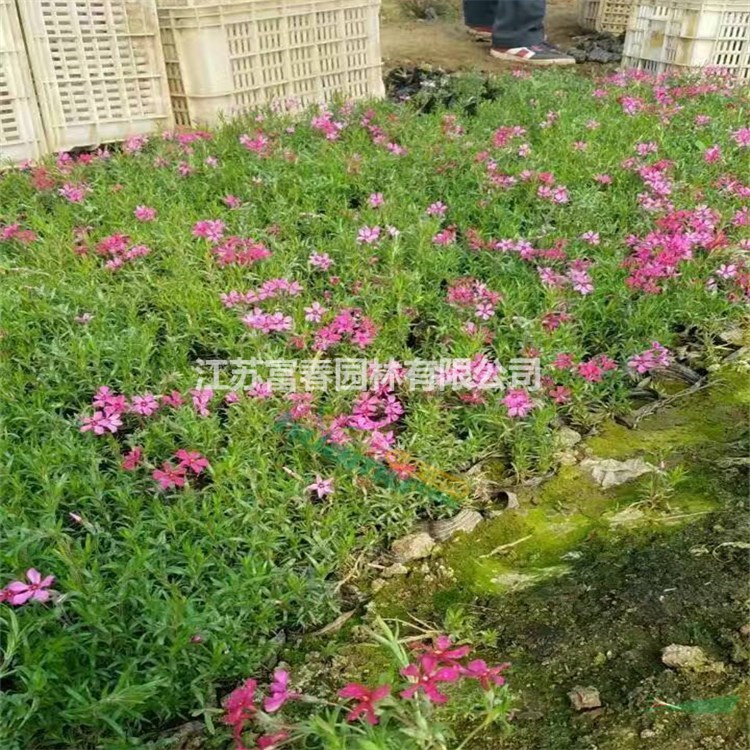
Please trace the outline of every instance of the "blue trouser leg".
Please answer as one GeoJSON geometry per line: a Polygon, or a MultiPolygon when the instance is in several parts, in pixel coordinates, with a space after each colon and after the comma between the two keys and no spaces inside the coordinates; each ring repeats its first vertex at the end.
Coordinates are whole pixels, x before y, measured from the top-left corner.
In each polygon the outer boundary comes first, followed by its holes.
{"type": "Polygon", "coordinates": [[[467,26],[474,27],[479,27],[490,28],[494,25],[496,7],[498,0],[463,0],[463,7],[464,21],[467,26]]]}
{"type": "Polygon", "coordinates": [[[492,27],[493,46],[504,49],[535,45],[544,41],[544,19],[546,7],[546,0],[462,0],[465,24],[474,27],[492,27]]]}

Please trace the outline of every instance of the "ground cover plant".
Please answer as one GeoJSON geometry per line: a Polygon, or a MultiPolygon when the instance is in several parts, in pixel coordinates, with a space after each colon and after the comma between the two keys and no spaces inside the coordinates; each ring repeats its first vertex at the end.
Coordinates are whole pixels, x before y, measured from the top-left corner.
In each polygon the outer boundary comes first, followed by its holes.
{"type": "Polygon", "coordinates": [[[639,379],[675,360],[685,336],[701,337],[710,351],[712,336],[742,315],[748,292],[750,134],[747,93],[720,75],[687,81],[619,75],[598,83],[571,76],[512,74],[488,87],[470,78],[457,82],[449,109],[433,102],[345,105],[295,118],[267,113],[216,130],[130,138],[123,146],[8,172],[0,180],[2,479],[0,511],[0,674],[3,747],[131,747],[194,715],[215,724],[222,697],[272,664],[286,637],[315,628],[337,615],[336,580],[352,555],[410,529],[416,518],[454,513],[446,499],[410,480],[419,461],[457,475],[480,455],[500,457],[510,477],[553,469],[554,427],[562,422],[585,427],[602,415],[627,412],[629,391],[639,379]],[[387,482],[289,435],[288,425],[385,466],[397,480],[387,482]],[[529,363],[540,361],[539,388],[529,363]]]}

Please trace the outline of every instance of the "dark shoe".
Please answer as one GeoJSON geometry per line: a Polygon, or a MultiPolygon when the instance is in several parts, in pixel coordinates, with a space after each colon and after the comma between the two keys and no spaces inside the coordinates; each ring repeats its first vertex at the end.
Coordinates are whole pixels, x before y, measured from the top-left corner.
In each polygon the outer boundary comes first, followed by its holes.
{"type": "Polygon", "coordinates": [[[543,66],[555,66],[574,65],[576,62],[574,58],[564,53],[553,45],[545,42],[529,47],[523,47],[506,49],[493,47],[490,51],[490,55],[497,59],[524,64],[543,66]]]}

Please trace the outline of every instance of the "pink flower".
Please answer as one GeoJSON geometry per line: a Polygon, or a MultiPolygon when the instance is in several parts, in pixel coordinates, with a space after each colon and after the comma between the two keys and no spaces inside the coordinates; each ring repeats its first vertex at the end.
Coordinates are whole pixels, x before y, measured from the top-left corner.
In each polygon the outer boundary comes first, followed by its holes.
{"type": "Polygon", "coordinates": [[[380,236],[381,230],[379,226],[372,227],[364,226],[358,231],[357,240],[358,244],[366,244],[370,245],[376,243],[380,236]]]}
{"type": "Polygon", "coordinates": [[[471,651],[470,645],[454,646],[450,637],[446,635],[438,635],[432,645],[424,644],[417,644],[413,650],[435,657],[442,666],[459,666],[458,662],[467,656],[471,651]]]}
{"type": "Polygon", "coordinates": [[[58,190],[58,194],[70,202],[78,204],[83,203],[84,200],[87,193],[91,192],[91,188],[87,184],[76,185],[72,183],[66,183],[58,190]]]}
{"type": "Polygon", "coordinates": [[[589,382],[601,382],[603,373],[601,368],[597,363],[592,360],[585,362],[581,362],[578,366],[577,370],[579,375],[589,382]]]}
{"type": "Polygon", "coordinates": [[[141,463],[143,454],[143,450],[140,446],[136,446],[124,456],[121,464],[123,469],[127,471],[134,471],[141,463]]]}
{"type": "Polygon", "coordinates": [[[598,232],[592,231],[588,231],[583,234],[580,237],[581,240],[591,245],[596,246],[600,245],[600,236],[598,232]]]}
{"type": "Polygon", "coordinates": [[[613,184],[613,179],[610,175],[606,174],[598,174],[594,176],[594,180],[600,184],[605,185],[613,184]]]}
{"type": "Polygon", "coordinates": [[[369,196],[368,200],[369,204],[372,208],[376,208],[382,206],[384,203],[384,197],[382,193],[378,192],[377,193],[373,193],[369,196]]]}
{"type": "Polygon", "coordinates": [[[710,164],[711,163],[715,163],[721,160],[722,154],[721,148],[717,145],[713,145],[705,150],[703,156],[705,162],[710,164]]]}
{"type": "Polygon", "coordinates": [[[138,205],[134,210],[134,215],[137,220],[144,222],[151,222],[155,220],[157,213],[156,209],[143,205],[138,205]]]}
{"type": "Polygon", "coordinates": [[[622,97],[621,101],[621,105],[624,113],[630,116],[634,115],[641,111],[645,107],[643,100],[637,97],[622,97]]]}
{"type": "Polygon", "coordinates": [[[328,269],[335,263],[327,253],[321,253],[313,252],[309,258],[309,262],[312,266],[324,270],[328,269]]]}
{"type": "Polygon", "coordinates": [[[746,148],[750,147],[750,127],[745,127],[732,132],[732,137],[735,142],[742,148],[746,148]]]}
{"type": "Polygon", "coordinates": [[[570,400],[572,393],[570,388],[561,385],[557,385],[548,391],[549,397],[557,404],[565,404],[570,400]]]}
{"type": "Polygon", "coordinates": [[[567,370],[572,368],[574,364],[573,355],[566,353],[558,353],[550,365],[555,369],[562,370],[567,370]]]}
{"type": "Polygon", "coordinates": [[[435,245],[446,246],[454,244],[456,240],[457,234],[455,227],[448,227],[433,235],[432,241],[435,245]]]}
{"type": "Polygon", "coordinates": [[[441,704],[447,702],[447,696],[439,692],[437,682],[456,682],[460,677],[460,668],[456,666],[441,667],[438,659],[430,654],[421,656],[418,664],[410,664],[399,672],[413,683],[400,693],[401,697],[407,699],[414,697],[421,689],[431,702],[441,704]]]}
{"type": "Polygon", "coordinates": [[[654,369],[667,367],[672,362],[672,353],[658,342],[653,341],[651,348],[633,356],[628,362],[628,367],[638,373],[643,374],[654,369]]]}
{"type": "Polygon", "coordinates": [[[260,399],[266,399],[273,396],[273,392],[272,383],[259,381],[252,384],[247,390],[248,397],[260,399]]]}
{"type": "Polygon", "coordinates": [[[217,244],[224,236],[225,225],[223,221],[219,220],[200,220],[194,226],[192,232],[193,236],[205,239],[213,244],[217,244]]]}
{"type": "Polygon", "coordinates": [[[475,316],[483,320],[487,320],[494,315],[494,306],[488,303],[483,302],[476,305],[475,310],[475,316]]]}
{"type": "Polygon", "coordinates": [[[521,388],[510,389],[506,395],[502,400],[503,404],[507,407],[509,417],[514,418],[524,418],[535,406],[532,400],[526,390],[521,388]]]}
{"type": "Polygon", "coordinates": [[[176,467],[166,461],[162,465],[162,469],[155,469],[152,473],[153,479],[159,483],[162,490],[167,490],[172,488],[183,487],[185,484],[185,479],[186,469],[181,465],[176,467]]]}
{"type": "Polygon", "coordinates": [[[438,217],[443,217],[447,213],[448,207],[441,201],[437,201],[428,206],[425,213],[429,216],[438,217]]]}
{"type": "Polygon", "coordinates": [[[113,393],[109,387],[105,386],[101,386],[95,395],[92,404],[96,408],[102,409],[107,413],[123,413],[128,407],[127,401],[125,396],[113,393]]]}
{"type": "Polygon", "coordinates": [[[116,433],[122,424],[119,414],[115,412],[107,413],[103,411],[95,411],[91,417],[84,417],[80,432],[92,431],[97,435],[101,435],[108,431],[112,433],[116,433]]]}
{"type": "Polygon", "coordinates": [[[206,417],[210,415],[208,408],[208,406],[214,394],[213,390],[209,388],[197,388],[190,391],[192,398],[193,405],[199,416],[206,417]]]}
{"type": "Polygon", "coordinates": [[[273,713],[279,710],[287,700],[294,700],[300,697],[299,693],[289,691],[288,687],[289,675],[287,671],[280,669],[276,669],[273,676],[273,680],[269,687],[271,695],[265,698],[264,703],[264,710],[268,713],[273,713]]]}
{"type": "Polygon", "coordinates": [[[257,681],[248,678],[242,685],[234,690],[224,701],[225,715],[223,720],[225,724],[232,726],[234,739],[237,744],[238,750],[244,747],[241,742],[244,728],[247,721],[252,719],[257,712],[257,708],[254,702],[254,697],[257,687],[257,681]]]}
{"type": "Polygon", "coordinates": [[[305,488],[307,491],[316,493],[319,499],[321,499],[328,495],[332,494],[334,491],[334,479],[322,479],[321,475],[316,475],[316,480],[305,488]]]}
{"type": "Polygon", "coordinates": [[[173,390],[170,394],[166,395],[162,395],[160,398],[162,405],[169,406],[176,408],[180,407],[184,403],[184,399],[179,391],[173,390]]]}
{"type": "Polygon", "coordinates": [[[126,138],[122,147],[123,152],[129,155],[135,154],[141,151],[148,142],[148,136],[139,134],[137,135],[132,135],[126,138]]]}
{"type": "Polygon", "coordinates": [[[141,396],[137,395],[132,397],[130,408],[131,412],[144,416],[150,416],[158,410],[160,405],[159,402],[154,395],[150,393],[147,393],[141,396]]]}
{"type": "Polygon", "coordinates": [[[592,293],[595,290],[591,279],[587,271],[573,268],[569,271],[568,275],[574,290],[585,296],[592,293]]]}
{"type": "Polygon", "coordinates": [[[243,147],[259,156],[263,157],[267,156],[271,147],[271,142],[269,138],[261,132],[254,135],[254,137],[244,134],[239,137],[239,142],[243,147]]]}
{"type": "Polygon", "coordinates": [[[483,690],[488,691],[493,684],[497,686],[501,686],[505,683],[505,679],[501,673],[509,668],[510,664],[502,664],[494,667],[490,667],[481,659],[470,662],[462,671],[465,676],[478,680],[483,690]]]}
{"type": "Polygon", "coordinates": [[[26,573],[27,583],[20,581],[11,582],[5,589],[5,596],[9,604],[13,606],[19,606],[24,604],[29,601],[38,601],[43,603],[48,601],[50,597],[49,587],[53,584],[55,580],[54,576],[47,576],[42,578],[40,573],[34,568],[29,568],[26,573]]]}
{"type": "Polygon", "coordinates": [[[184,449],[180,449],[175,454],[175,458],[179,459],[178,470],[179,468],[191,471],[196,474],[200,474],[205,469],[210,467],[209,461],[198,452],[190,452],[184,449]]]}
{"type": "Polygon", "coordinates": [[[722,264],[715,272],[717,276],[724,279],[728,279],[733,278],[737,275],[738,269],[735,264],[722,264]]]}
{"type": "Polygon", "coordinates": [[[305,320],[317,323],[321,322],[323,316],[327,310],[319,302],[315,301],[308,307],[304,308],[305,316],[305,320]]]}
{"type": "Polygon", "coordinates": [[[265,313],[261,308],[257,307],[251,312],[240,319],[245,325],[252,329],[261,331],[267,334],[274,332],[281,332],[291,330],[293,326],[293,320],[291,316],[284,315],[280,310],[273,313],[265,313]]]}
{"type": "Polygon", "coordinates": [[[641,142],[636,144],[635,149],[638,155],[643,156],[654,153],[658,152],[658,144],[654,142],[641,142]]]}
{"type": "Polygon", "coordinates": [[[554,189],[553,194],[553,202],[559,204],[565,204],[569,203],[569,194],[568,190],[566,186],[559,186],[554,189]]]}
{"type": "Polygon", "coordinates": [[[242,200],[233,195],[229,194],[222,198],[222,201],[228,208],[233,209],[239,208],[242,204],[242,200]]]}
{"type": "Polygon", "coordinates": [[[375,726],[378,722],[378,717],[375,711],[375,704],[384,699],[391,693],[391,686],[387,684],[381,685],[373,689],[371,689],[359,683],[349,683],[339,691],[339,697],[347,699],[353,699],[358,702],[354,707],[347,715],[347,721],[354,721],[364,714],[366,721],[370,724],[375,726]]]}

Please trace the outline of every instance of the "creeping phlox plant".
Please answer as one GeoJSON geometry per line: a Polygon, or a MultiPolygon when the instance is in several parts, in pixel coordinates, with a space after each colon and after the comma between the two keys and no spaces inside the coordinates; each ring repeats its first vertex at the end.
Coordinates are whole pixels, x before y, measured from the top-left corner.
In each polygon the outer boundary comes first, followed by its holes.
{"type": "Polygon", "coordinates": [[[373,640],[387,649],[396,667],[398,678],[370,686],[356,682],[347,683],[338,692],[338,703],[294,691],[290,685],[291,676],[287,670],[276,669],[265,696],[260,701],[259,681],[248,678],[225,699],[223,722],[230,726],[236,750],[267,750],[293,746],[337,750],[462,750],[481,731],[493,725],[506,729],[511,702],[504,675],[510,664],[490,666],[484,660],[471,657],[472,648],[468,645],[455,645],[447,635],[436,636],[432,643],[412,639],[407,647],[385,621],[377,617],[376,630],[370,631],[373,640]],[[472,727],[460,739],[441,719],[440,708],[458,699],[472,727]],[[301,704],[294,718],[283,715],[280,710],[289,702],[301,704]]]}
{"type": "MultiPolygon", "coordinates": [[[[621,72],[596,81],[558,72],[502,75],[490,87],[470,76],[456,79],[445,102],[347,102],[296,113],[258,112],[217,128],[138,135],[90,153],[62,154],[0,173],[0,382],[2,386],[0,501],[0,721],[3,749],[74,747],[78,750],[145,742],[192,716],[209,716],[221,693],[277,656],[281,635],[315,630],[339,614],[335,583],[353,558],[409,531],[417,518],[447,517],[467,491],[421,481],[423,465],[460,479],[479,457],[489,456],[510,481],[555,469],[557,428],[564,423],[584,432],[597,419],[630,411],[633,388],[691,355],[690,366],[713,365],[719,336],[742,319],[750,291],[750,135],[747,91],[716,71],[688,79],[621,72]]],[[[403,706],[395,685],[384,705],[403,706]]]]}

